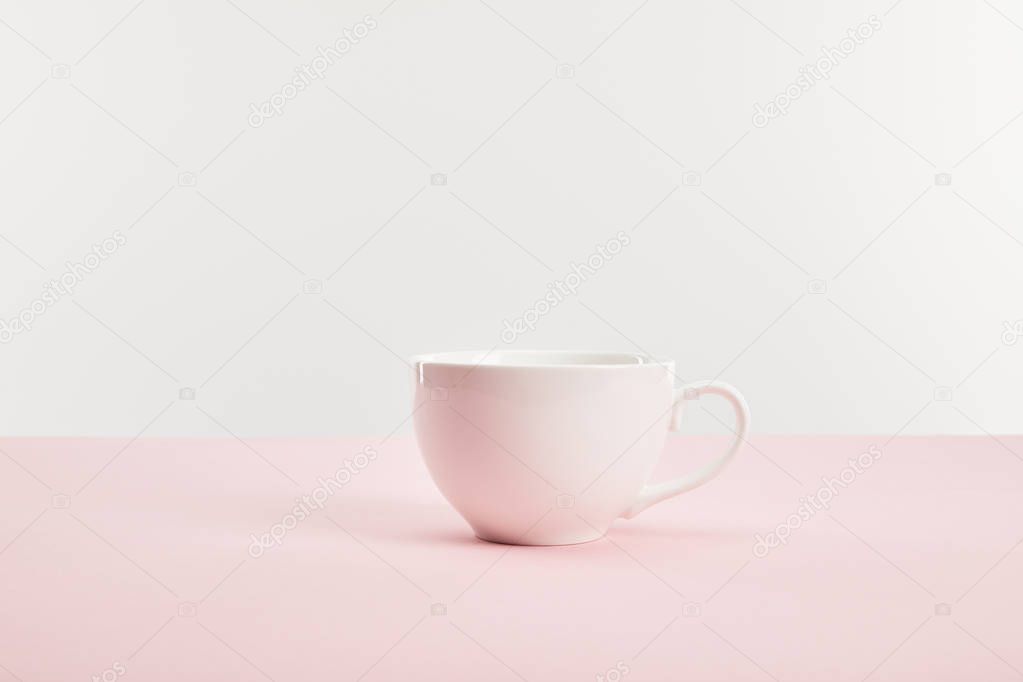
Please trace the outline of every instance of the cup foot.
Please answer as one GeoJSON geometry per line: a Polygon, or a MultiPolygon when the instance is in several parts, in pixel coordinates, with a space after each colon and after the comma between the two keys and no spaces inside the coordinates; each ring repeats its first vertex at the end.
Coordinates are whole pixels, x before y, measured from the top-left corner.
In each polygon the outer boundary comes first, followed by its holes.
{"type": "Polygon", "coordinates": [[[573,534],[557,537],[513,537],[491,536],[485,534],[475,533],[478,539],[491,543],[518,546],[562,546],[582,544],[592,542],[604,538],[606,534],[594,532],[590,534],[573,534]]]}

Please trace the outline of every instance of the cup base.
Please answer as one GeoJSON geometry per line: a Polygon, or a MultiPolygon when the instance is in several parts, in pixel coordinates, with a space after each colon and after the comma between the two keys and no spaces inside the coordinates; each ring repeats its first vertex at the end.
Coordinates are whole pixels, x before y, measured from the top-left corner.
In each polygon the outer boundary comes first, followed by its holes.
{"type": "Polygon", "coordinates": [[[492,543],[515,546],[563,546],[583,544],[599,540],[604,538],[606,534],[594,532],[592,534],[584,535],[574,535],[565,537],[553,538],[536,537],[530,538],[525,538],[519,537],[515,538],[497,537],[492,537],[477,533],[476,537],[481,540],[492,543]]]}

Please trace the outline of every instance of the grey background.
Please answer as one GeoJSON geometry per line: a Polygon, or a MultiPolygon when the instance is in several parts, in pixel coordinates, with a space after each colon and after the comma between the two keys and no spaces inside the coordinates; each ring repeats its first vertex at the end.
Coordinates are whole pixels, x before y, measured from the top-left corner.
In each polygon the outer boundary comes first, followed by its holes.
{"type": "MultiPolygon", "coordinates": [[[[1023,430],[1021,346],[1005,330],[1023,317],[1023,201],[1021,197],[1023,10],[1012,2],[627,2],[252,2],[100,2],[0,3],[0,310],[8,321],[39,297],[45,283],[119,229],[128,242],[0,349],[0,429],[9,434],[377,434],[408,431],[409,391],[403,356],[434,350],[502,347],[503,321],[524,314],[547,288],[621,229],[633,242],[512,347],[640,350],[676,359],[682,377],[726,379],[747,393],[758,433],[1003,433],[1023,430]],[[258,129],[249,125],[250,105],[266,101],[324,46],[368,15],[378,26],[325,74],[258,129]],[[757,129],[750,116],[871,14],[883,26],[776,119],[757,129]]],[[[703,411],[693,411],[692,431],[724,430],[703,411]]]]}

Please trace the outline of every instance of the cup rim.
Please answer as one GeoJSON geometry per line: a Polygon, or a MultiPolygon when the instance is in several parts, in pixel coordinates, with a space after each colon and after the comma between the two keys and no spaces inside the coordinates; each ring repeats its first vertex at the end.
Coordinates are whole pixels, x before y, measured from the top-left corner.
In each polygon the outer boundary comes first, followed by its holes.
{"type": "Polygon", "coordinates": [[[644,353],[613,351],[533,350],[522,349],[490,350],[446,351],[420,354],[409,358],[410,364],[417,368],[427,365],[474,368],[511,369],[623,369],[674,365],[672,361],[659,359],[644,353]]]}

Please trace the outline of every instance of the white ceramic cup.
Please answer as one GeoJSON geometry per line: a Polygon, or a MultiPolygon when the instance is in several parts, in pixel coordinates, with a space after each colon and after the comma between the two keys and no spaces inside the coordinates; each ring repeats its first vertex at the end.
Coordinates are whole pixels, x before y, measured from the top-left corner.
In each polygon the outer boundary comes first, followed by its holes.
{"type": "Polygon", "coordinates": [[[674,389],[674,364],[635,354],[546,351],[481,351],[428,354],[412,358],[415,386],[414,430],[426,464],[440,491],[482,540],[509,544],[552,545],[588,542],[602,537],[617,517],[631,518],[653,504],[695,488],[717,475],[745,440],[750,414],[744,398],[732,387],[720,382],[698,382],[674,389]],[[655,484],[647,483],[662,453],[667,432],[679,429],[684,402],[708,394],[724,397],[735,410],[735,438],[723,455],[686,477],[655,484]]]}

